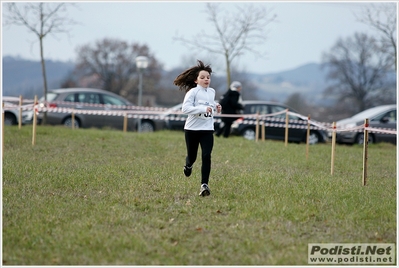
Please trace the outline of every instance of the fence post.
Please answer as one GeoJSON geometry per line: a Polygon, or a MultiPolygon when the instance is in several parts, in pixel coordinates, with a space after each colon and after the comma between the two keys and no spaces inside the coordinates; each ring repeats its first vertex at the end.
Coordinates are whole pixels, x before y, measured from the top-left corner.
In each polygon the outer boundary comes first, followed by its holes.
{"type": "Polygon", "coordinates": [[[287,108],[286,113],[285,128],[285,145],[287,148],[288,142],[288,132],[289,116],[289,111],[287,108]]]}
{"type": "Polygon", "coordinates": [[[32,142],[32,146],[34,146],[36,142],[36,130],[37,120],[37,116],[36,109],[38,104],[37,99],[37,95],[35,95],[34,100],[33,118],[33,125],[32,142]]]}
{"type": "Polygon", "coordinates": [[[308,159],[309,149],[309,144],[310,140],[309,142],[310,134],[310,115],[308,115],[307,127],[306,144],[306,159],[308,159]]]}
{"type": "Polygon", "coordinates": [[[363,186],[365,186],[367,182],[367,169],[368,151],[368,129],[367,129],[369,126],[369,119],[366,118],[365,120],[364,127],[364,131],[363,150],[363,176],[362,180],[363,182],[363,186]]]}
{"type": "Polygon", "coordinates": [[[21,129],[22,123],[22,103],[23,103],[22,99],[22,95],[20,95],[19,98],[19,108],[18,123],[18,128],[21,129]]]}
{"type": "Polygon", "coordinates": [[[265,122],[266,121],[262,120],[262,141],[265,141],[265,122]]]}
{"type": "Polygon", "coordinates": [[[3,101],[2,104],[2,159],[4,156],[4,134],[5,120],[4,103],[3,101]]]}
{"type": "Polygon", "coordinates": [[[74,109],[72,109],[71,116],[72,120],[72,124],[71,128],[74,129],[75,129],[75,116],[74,109]]]}
{"type": "Polygon", "coordinates": [[[333,175],[334,171],[334,166],[335,154],[336,138],[336,122],[333,122],[332,139],[332,143],[331,160],[331,175],[333,175]]]}
{"type": "Polygon", "coordinates": [[[255,139],[256,143],[258,141],[259,133],[259,112],[257,112],[256,117],[256,122],[255,135],[255,139]]]}
{"type": "Polygon", "coordinates": [[[123,132],[127,132],[127,122],[128,124],[127,117],[127,113],[125,113],[124,116],[123,131],[123,132]]]}

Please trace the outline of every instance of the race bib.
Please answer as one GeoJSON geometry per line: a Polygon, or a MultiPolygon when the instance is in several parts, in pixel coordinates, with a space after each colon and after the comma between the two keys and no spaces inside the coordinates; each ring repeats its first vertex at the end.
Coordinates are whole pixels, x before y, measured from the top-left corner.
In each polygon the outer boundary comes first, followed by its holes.
{"type": "Polygon", "coordinates": [[[213,117],[212,113],[205,113],[201,114],[198,114],[197,117],[198,119],[207,120],[211,119],[213,117]]]}
{"type": "MultiPolygon", "coordinates": [[[[198,114],[197,117],[198,119],[207,120],[212,119],[213,117],[213,113],[200,113],[202,114],[198,114]]],[[[201,100],[198,100],[198,105],[201,106],[208,107],[212,107],[212,110],[214,110],[214,105],[209,103],[209,102],[201,100]]]]}

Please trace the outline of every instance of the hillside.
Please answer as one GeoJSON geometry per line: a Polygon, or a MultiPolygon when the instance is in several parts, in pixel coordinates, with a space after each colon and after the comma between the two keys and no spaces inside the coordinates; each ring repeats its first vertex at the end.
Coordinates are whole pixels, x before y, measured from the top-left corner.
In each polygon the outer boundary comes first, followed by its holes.
{"type": "Polygon", "coordinates": [[[322,70],[320,65],[315,63],[311,63],[289,70],[277,73],[271,73],[260,75],[252,75],[251,78],[252,82],[257,86],[257,96],[261,99],[269,99],[271,98],[280,101],[286,100],[291,94],[299,93],[309,100],[310,103],[319,104],[327,104],[330,102],[321,95],[327,85],[325,81],[326,71],[322,70]]]}
{"type": "MultiPolygon", "coordinates": [[[[325,89],[324,74],[320,69],[320,65],[314,63],[310,63],[291,70],[276,73],[260,74],[253,74],[249,73],[245,74],[246,80],[251,82],[251,88],[254,88],[254,93],[250,95],[263,100],[275,100],[280,102],[284,102],[288,96],[294,93],[299,92],[307,97],[311,98],[313,103],[322,103],[321,92],[325,89]]],[[[23,95],[24,98],[31,98],[35,95],[41,96],[43,85],[40,61],[33,61],[7,56],[3,57],[3,79],[2,96],[16,96],[23,95]]],[[[74,67],[73,62],[46,61],[46,65],[48,84],[49,88],[59,87],[61,82],[67,77],[74,67]]],[[[170,75],[175,77],[173,73],[168,72],[164,72],[164,81],[168,80],[170,75]]],[[[214,81],[213,85],[217,87],[219,78],[214,77],[214,81]]]]}
{"type": "MultiPolygon", "coordinates": [[[[3,79],[2,84],[2,96],[17,96],[21,95],[25,98],[31,98],[35,95],[42,96],[43,81],[40,61],[33,61],[6,56],[2,58],[2,75],[3,79]]],[[[46,69],[48,88],[58,87],[62,80],[72,71],[74,64],[70,62],[51,61],[46,61],[46,69]]]]}

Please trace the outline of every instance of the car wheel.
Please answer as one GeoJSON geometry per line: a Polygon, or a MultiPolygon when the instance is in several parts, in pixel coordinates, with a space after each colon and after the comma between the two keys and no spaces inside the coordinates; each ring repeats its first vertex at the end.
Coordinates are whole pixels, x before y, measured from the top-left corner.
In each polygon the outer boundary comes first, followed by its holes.
{"type": "MultiPolygon", "coordinates": [[[[364,143],[364,133],[360,133],[356,136],[355,143],[361,145],[364,143]]],[[[374,136],[370,134],[367,136],[369,136],[368,143],[370,144],[374,143],[374,136]]]]}
{"type": "Polygon", "coordinates": [[[254,140],[255,138],[255,130],[251,129],[252,128],[249,128],[245,129],[242,133],[242,135],[245,139],[250,140],[254,140]]]}
{"type": "Polygon", "coordinates": [[[142,123],[141,121],[141,132],[153,132],[155,131],[155,127],[154,126],[151,122],[147,121],[143,121],[142,123]]]}
{"type": "Polygon", "coordinates": [[[17,124],[17,120],[16,117],[12,114],[6,113],[4,116],[4,125],[15,125],[17,124]]]}
{"type": "Polygon", "coordinates": [[[316,132],[312,131],[311,131],[309,135],[309,144],[311,144],[311,145],[319,143],[320,141],[319,135],[316,132]]]}
{"type": "MultiPolygon", "coordinates": [[[[72,127],[72,117],[70,117],[66,118],[63,122],[63,125],[67,127],[72,127]]],[[[74,123],[74,128],[79,128],[80,126],[80,122],[79,120],[75,118],[74,123]]]]}

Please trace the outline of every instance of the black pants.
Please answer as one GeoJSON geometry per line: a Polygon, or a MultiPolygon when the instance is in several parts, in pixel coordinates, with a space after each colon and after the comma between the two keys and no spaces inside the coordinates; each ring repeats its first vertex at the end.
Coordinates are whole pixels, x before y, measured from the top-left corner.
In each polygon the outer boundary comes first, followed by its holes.
{"type": "Polygon", "coordinates": [[[231,127],[232,123],[237,119],[235,118],[223,118],[222,121],[222,125],[218,130],[215,135],[219,137],[223,132],[223,137],[228,138],[230,134],[231,130],[231,127]]]}
{"type": "Polygon", "coordinates": [[[185,138],[187,151],[186,162],[186,166],[191,166],[195,163],[197,156],[199,145],[201,146],[202,165],[201,168],[201,184],[205,183],[208,184],[211,168],[211,155],[213,147],[214,142],[213,131],[197,131],[185,130],[185,138]]]}

